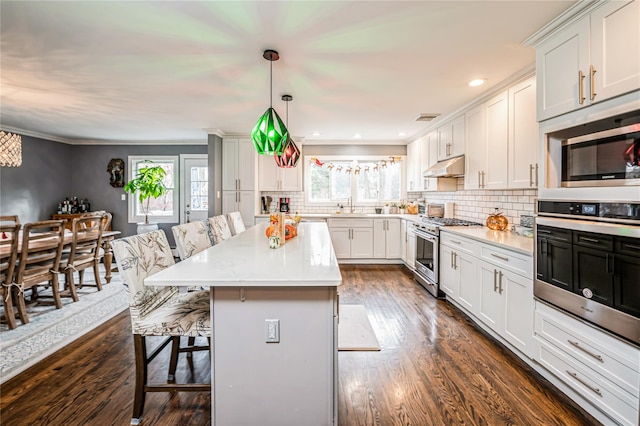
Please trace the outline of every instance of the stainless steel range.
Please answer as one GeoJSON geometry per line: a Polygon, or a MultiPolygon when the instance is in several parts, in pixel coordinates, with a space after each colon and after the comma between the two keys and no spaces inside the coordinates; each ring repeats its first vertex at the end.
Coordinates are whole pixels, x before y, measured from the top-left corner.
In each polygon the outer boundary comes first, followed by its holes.
{"type": "Polygon", "coordinates": [[[412,223],[416,236],[416,254],[414,275],[417,282],[418,282],[435,297],[439,298],[444,297],[444,293],[439,289],[439,240],[440,228],[446,226],[482,226],[482,224],[465,220],[452,218],[430,217],[424,215],[420,215],[420,221],[412,223]]]}

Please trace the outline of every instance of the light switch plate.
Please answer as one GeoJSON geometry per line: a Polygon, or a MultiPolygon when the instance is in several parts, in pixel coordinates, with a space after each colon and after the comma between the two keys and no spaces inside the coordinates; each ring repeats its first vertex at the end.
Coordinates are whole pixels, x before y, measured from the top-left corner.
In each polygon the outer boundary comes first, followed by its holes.
{"type": "Polygon", "coordinates": [[[126,194],[121,194],[121,199],[122,201],[126,201],[126,194]]]}
{"type": "Polygon", "coordinates": [[[279,343],[280,338],[279,321],[278,319],[265,319],[265,341],[268,343],[279,343]]]}

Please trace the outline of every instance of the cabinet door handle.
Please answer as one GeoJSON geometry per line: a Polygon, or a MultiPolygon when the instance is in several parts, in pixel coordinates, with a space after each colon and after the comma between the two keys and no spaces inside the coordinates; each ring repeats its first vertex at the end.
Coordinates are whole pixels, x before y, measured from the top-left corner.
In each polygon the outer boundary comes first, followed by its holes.
{"type": "Polygon", "coordinates": [[[535,166],[535,187],[538,187],[539,183],[538,170],[538,163],[536,163],[535,166]]]}
{"type": "Polygon", "coordinates": [[[595,354],[588,350],[580,346],[579,342],[574,341],[570,340],[567,340],[568,343],[587,354],[601,362],[604,362],[603,358],[601,355],[595,354]]]}
{"type": "Polygon", "coordinates": [[[497,280],[497,276],[498,272],[495,268],[494,270],[494,292],[497,292],[498,287],[497,280]]]}
{"type": "Polygon", "coordinates": [[[491,253],[491,256],[498,258],[505,261],[509,261],[509,258],[504,256],[496,255],[498,254],[491,253]]]}
{"type": "Polygon", "coordinates": [[[596,95],[595,90],[595,76],[596,70],[592,64],[590,67],[590,90],[591,94],[590,96],[590,100],[593,101],[596,95]]]}
{"type": "Polygon", "coordinates": [[[584,73],[580,70],[579,71],[579,104],[582,105],[586,99],[584,95],[584,90],[583,81],[585,77],[584,73]]]}
{"type": "Polygon", "coordinates": [[[452,252],[453,256],[453,265],[454,269],[457,269],[457,254],[456,252],[452,252]]]}
{"type": "Polygon", "coordinates": [[[598,395],[602,397],[603,396],[599,388],[596,388],[592,386],[577,376],[577,373],[566,370],[567,374],[568,374],[576,380],[585,386],[598,395]]]}
{"type": "Polygon", "coordinates": [[[534,184],[533,174],[534,166],[533,164],[530,164],[530,168],[529,172],[530,176],[530,186],[531,188],[534,184]]]}
{"type": "Polygon", "coordinates": [[[450,255],[450,265],[452,269],[456,269],[454,267],[454,252],[452,251],[450,255]]]}
{"type": "Polygon", "coordinates": [[[581,236],[580,235],[579,239],[585,241],[594,243],[598,243],[601,242],[597,239],[581,236]]]}
{"type": "Polygon", "coordinates": [[[482,171],[482,188],[485,188],[486,185],[485,180],[486,172],[484,171],[482,171]]]}
{"type": "Polygon", "coordinates": [[[460,241],[452,240],[450,240],[451,242],[455,244],[460,245],[461,243],[460,241]]]}
{"type": "Polygon", "coordinates": [[[504,274],[500,271],[499,272],[499,286],[498,293],[501,295],[503,291],[502,283],[502,279],[504,274]]]}

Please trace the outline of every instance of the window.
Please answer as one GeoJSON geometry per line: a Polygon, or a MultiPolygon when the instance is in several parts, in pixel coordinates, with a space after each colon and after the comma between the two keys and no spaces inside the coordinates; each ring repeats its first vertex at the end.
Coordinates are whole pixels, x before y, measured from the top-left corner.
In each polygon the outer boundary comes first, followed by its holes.
{"type": "Polygon", "coordinates": [[[402,161],[390,161],[390,157],[386,156],[382,157],[376,156],[362,157],[355,159],[334,156],[322,159],[324,164],[320,166],[310,157],[305,158],[307,166],[305,170],[307,192],[307,203],[318,205],[333,205],[347,201],[351,196],[354,202],[363,205],[375,205],[385,202],[396,201],[403,198],[402,161]]]}
{"type": "MultiPolygon", "coordinates": [[[[177,185],[178,175],[178,156],[129,156],[128,161],[128,174],[129,178],[135,177],[139,169],[143,168],[152,163],[155,166],[159,165],[165,170],[166,174],[164,181],[167,190],[166,194],[156,199],[151,199],[149,203],[149,220],[160,223],[178,223],[178,212],[179,206],[177,185]]],[[[135,223],[144,222],[145,216],[143,208],[136,194],[130,194],[128,198],[128,219],[129,223],[135,223]]]]}

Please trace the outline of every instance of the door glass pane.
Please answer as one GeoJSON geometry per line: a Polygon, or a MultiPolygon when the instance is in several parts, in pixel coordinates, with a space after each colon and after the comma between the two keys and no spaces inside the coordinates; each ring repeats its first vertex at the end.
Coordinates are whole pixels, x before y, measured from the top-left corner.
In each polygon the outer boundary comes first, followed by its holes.
{"type": "Polygon", "coordinates": [[[208,167],[191,166],[190,169],[190,176],[191,180],[190,189],[190,209],[192,212],[199,211],[208,211],[208,167]]]}

